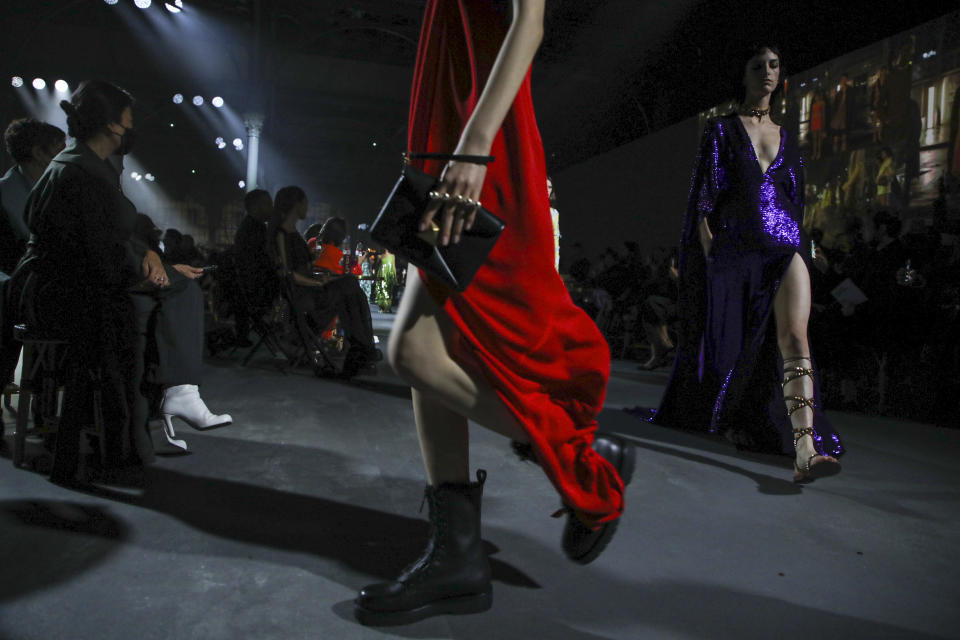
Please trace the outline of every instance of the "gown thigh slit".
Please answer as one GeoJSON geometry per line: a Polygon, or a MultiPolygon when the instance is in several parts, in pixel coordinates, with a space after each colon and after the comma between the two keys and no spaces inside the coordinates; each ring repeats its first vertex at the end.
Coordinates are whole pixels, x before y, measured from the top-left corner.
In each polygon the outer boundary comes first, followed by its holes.
{"type": "MultiPolygon", "coordinates": [[[[693,175],[680,246],[680,289],[678,308],[681,320],[676,360],[660,406],[655,410],[636,408],[633,413],[660,425],[724,435],[746,450],[794,455],[793,434],[781,387],[783,364],[778,345],[774,301],[794,257],[799,254],[810,277],[809,240],[802,228],[804,197],[803,166],[795,136],[782,127],[779,152],[766,171],[761,171],[752,143],[738,114],[711,119],[706,125],[693,175]],[[705,218],[714,236],[708,256],[703,255],[696,229],[705,218]]],[[[837,456],[845,452],[839,436],[821,410],[818,376],[814,375],[814,441],[819,454],[837,456]]],[[[813,354],[783,354],[787,357],[808,356],[816,372],[813,354]]]]}

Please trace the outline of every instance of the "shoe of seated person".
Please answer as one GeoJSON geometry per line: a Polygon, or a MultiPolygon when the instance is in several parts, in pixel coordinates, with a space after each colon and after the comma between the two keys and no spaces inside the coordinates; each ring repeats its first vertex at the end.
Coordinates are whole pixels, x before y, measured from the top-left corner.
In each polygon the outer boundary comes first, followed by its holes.
{"type": "Polygon", "coordinates": [[[173,433],[172,418],[178,417],[195,429],[202,430],[232,424],[232,417],[228,414],[217,415],[210,411],[200,396],[197,385],[178,385],[166,388],[161,406],[161,414],[168,432],[173,433]]]}
{"type": "Polygon", "coordinates": [[[374,347],[368,347],[357,345],[352,345],[347,352],[343,366],[339,376],[345,379],[349,379],[362,374],[367,375],[376,374],[376,362],[380,361],[383,356],[381,352],[374,347]]]}

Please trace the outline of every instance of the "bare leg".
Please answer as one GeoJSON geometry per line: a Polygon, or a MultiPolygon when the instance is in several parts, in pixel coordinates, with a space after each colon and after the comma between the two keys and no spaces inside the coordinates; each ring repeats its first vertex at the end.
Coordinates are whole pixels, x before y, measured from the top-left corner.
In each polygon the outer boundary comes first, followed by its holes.
{"type": "Polygon", "coordinates": [[[658,365],[665,352],[672,348],[673,344],[668,334],[666,325],[656,325],[644,322],[643,326],[646,337],[651,346],[651,354],[649,359],[641,365],[641,368],[651,368],[658,365]]]}
{"type": "MultiPolygon", "coordinates": [[[[776,296],[774,306],[777,328],[778,345],[785,364],[785,369],[798,367],[809,370],[812,366],[807,331],[811,302],[811,291],[809,274],[805,264],[799,254],[794,254],[776,296]]],[[[798,375],[784,385],[784,395],[812,399],[814,394],[813,379],[808,375],[798,375]]],[[[795,432],[813,426],[814,410],[807,405],[796,410],[790,417],[792,428],[795,432]]],[[[798,466],[802,468],[816,451],[811,437],[803,437],[798,442],[796,456],[798,466]]]]}
{"type": "Polygon", "coordinates": [[[529,442],[526,433],[484,377],[477,372],[471,371],[452,358],[448,347],[455,334],[455,328],[427,291],[418,274],[410,273],[388,347],[390,362],[399,375],[413,387],[414,409],[424,462],[430,483],[435,485],[444,482],[466,482],[468,474],[468,455],[467,418],[519,442],[529,442]]]}

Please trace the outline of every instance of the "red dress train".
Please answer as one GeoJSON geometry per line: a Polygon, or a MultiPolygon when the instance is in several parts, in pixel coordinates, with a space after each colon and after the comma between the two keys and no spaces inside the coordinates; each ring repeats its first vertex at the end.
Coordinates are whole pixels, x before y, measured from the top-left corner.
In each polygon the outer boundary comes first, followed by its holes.
{"type": "MultiPolygon", "coordinates": [[[[529,436],[541,465],[567,505],[600,523],[617,518],[623,511],[623,484],[615,469],[592,449],[597,415],[602,408],[610,369],[609,348],[593,321],[573,303],[554,265],[554,240],[546,187],[545,156],[533,109],[529,71],[490,149],[496,160],[489,165],[481,195],[482,204],[505,221],[507,229],[465,293],[453,293],[420,273],[459,331],[453,356],[481,370],[529,436]]],[[[417,152],[452,152],[483,88],[510,23],[507,3],[487,0],[428,0],[415,68],[409,120],[408,149],[417,152]]],[[[425,161],[419,166],[436,176],[443,170],[443,162],[425,161]]]]}

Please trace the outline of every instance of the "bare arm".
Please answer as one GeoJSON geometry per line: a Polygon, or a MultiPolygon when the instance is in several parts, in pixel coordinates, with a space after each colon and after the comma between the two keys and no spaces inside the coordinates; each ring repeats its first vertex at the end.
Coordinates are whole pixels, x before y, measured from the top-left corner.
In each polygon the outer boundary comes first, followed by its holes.
{"type": "MultiPolygon", "coordinates": [[[[461,133],[455,154],[487,155],[527,73],[543,36],[544,0],[513,0],[513,19],[474,111],[461,133]]],[[[478,200],[486,172],[485,166],[477,164],[450,162],[445,169],[436,191],[478,200]]],[[[451,239],[458,243],[463,227],[470,228],[476,211],[452,203],[443,208],[441,224],[441,242],[447,245],[451,239]]],[[[421,230],[427,229],[441,206],[438,202],[428,208],[421,223],[421,230]]]]}
{"type": "Polygon", "coordinates": [[[697,228],[700,242],[705,256],[709,254],[713,239],[713,235],[711,231],[706,216],[700,222],[697,228]]]}

